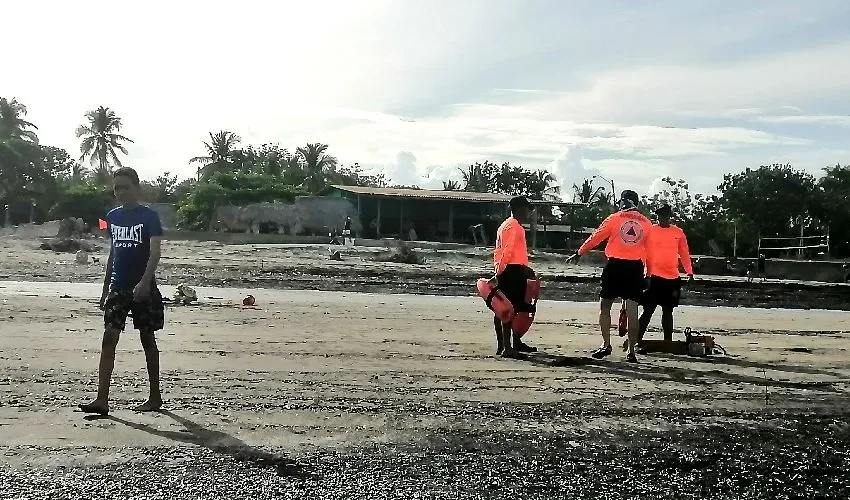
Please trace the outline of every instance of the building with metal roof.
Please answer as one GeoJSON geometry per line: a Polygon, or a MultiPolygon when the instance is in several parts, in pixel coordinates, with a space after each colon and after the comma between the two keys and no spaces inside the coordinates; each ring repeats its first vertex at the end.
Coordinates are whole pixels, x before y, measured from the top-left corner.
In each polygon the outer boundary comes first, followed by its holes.
{"type": "MultiPolygon", "coordinates": [[[[404,240],[415,239],[434,241],[469,242],[479,241],[476,235],[482,232],[492,241],[499,225],[509,214],[508,203],[511,197],[504,194],[400,188],[385,188],[332,185],[321,191],[319,195],[349,199],[356,208],[364,228],[364,237],[371,238],[396,237],[404,240]]],[[[577,204],[542,200],[529,200],[532,205],[568,207],[577,204]]]]}

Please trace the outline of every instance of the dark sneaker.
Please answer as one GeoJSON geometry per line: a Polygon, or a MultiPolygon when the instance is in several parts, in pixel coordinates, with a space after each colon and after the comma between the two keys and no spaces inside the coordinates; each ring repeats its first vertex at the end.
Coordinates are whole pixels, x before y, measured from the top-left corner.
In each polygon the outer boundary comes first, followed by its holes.
{"type": "Polygon", "coordinates": [[[638,361],[636,355],[633,353],[631,353],[627,355],[627,361],[631,363],[637,363],[638,361]]]}
{"type": "Polygon", "coordinates": [[[514,347],[516,351],[521,352],[530,353],[537,352],[537,348],[535,347],[530,346],[520,341],[516,341],[514,347]]]}
{"type": "Polygon", "coordinates": [[[601,359],[612,354],[612,348],[609,344],[609,346],[600,348],[593,352],[591,355],[594,359],[601,359]]]}

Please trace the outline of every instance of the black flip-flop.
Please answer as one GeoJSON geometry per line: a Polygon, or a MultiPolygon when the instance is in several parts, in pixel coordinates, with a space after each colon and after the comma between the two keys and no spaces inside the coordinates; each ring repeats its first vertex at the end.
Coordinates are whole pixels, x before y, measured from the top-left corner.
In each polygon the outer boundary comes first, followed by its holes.
{"type": "Polygon", "coordinates": [[[82,404],[78,406],[82,412],[90,414],[95,414],[103,416],[108,416],[108,411],[90,404],[82,404]]]}

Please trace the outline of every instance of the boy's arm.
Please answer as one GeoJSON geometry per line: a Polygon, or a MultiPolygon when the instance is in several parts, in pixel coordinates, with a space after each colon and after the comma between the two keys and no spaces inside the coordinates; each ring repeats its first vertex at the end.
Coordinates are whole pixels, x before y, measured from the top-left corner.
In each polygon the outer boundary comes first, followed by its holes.
{"type": "Polygon", "coordinates": [[[603,222],[587,239],[576,252],[576,255],[581,256],[594,248],[610,237],[610,233],[611,217],[607,217],[603,222]]]}
{"type": "Polygon", "coordinates": [[[517,237],[515,234],[516,228],[512,226],[508,226],[502,234],[502,245],[503,243],[501,258],[496,264],[495,271],[496,276],[500,275],[505,270],[513,255],[517,237]]]}
{"type": "Polygon", "coordinates": [[[161,244],[162,236],[152,237],[150,239],[150,255],[146,265],[145,271],[143,276],[141,282],[151,284],[155,276],[156,269],[160,260],[161,254],[161,244]]]}
{"type": "Polygon", "coordinates": [[[691,256],[690,254],[686,236],[682,230],[682,236],[679,241],[679,255],[686,274],[692,279],[694,274],[691,256]]]}
{"type": "Polygon", "coordinates": [[[108,294],[111,280],[113,263],[113,252],[110,244],[110,252],[108,258],[106,267],[106,271],[103,284],[102,293],[100,301],[100,307],[103,308],[108,294]]]}
{"type": "Polygon", "coordinates": [[[143,276],[134,291],[134,295],[137,299],[147,297],[150,291],[161,256],[161,244],[163,232],[158,215],[154,213],[150,221],[149,231],[150,239],[150,252],[143,276]]]}

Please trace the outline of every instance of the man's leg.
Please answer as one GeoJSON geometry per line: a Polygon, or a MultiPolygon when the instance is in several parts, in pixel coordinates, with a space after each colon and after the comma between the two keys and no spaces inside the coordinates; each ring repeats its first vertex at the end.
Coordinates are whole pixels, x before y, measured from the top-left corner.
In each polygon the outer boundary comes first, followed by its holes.
{"type": "Polygon", "coordinates": [[[162,401],[160,388],[159,367],[159,353],[154,332],[148,330],[139,332],[146,359],[146,363],[150,386],[149,399],[144,403],[136,408],[135,411],[158,411],[162,405],[162,401]]]}
{"type": "Polygon", "coordinates": [[[522,336],[514,331],[513,336],[513,345],[516,350],[520,352],[537,352],[537,348],[531,346],[527,344],[522,341],[522,336]]]}
{"type": "Polygon", "coordinates": [[[611,310],[613,303],[613,299],[602,298],[600,301],[600,309],[599,324],[603,339],[603,343],[601,347],[592,353],[593,358],[600,359],[611,354],[612,350],[610,340],[611,318],[611,310]]]}
{"type": "Polygon", "coordinates": [[[108,326],[105,330],[103,339],[99,365],[98,380],[98,389],[96,399],[91,403],[80,405],[80,409],[84,412],[89,413],[95,413],[104,415],[108,414],[109,408],[108,403],[111,378],[113,372],[116,350],[120,335],[120,330],[108,326]]]}
{"type": "Polygon", "coordinates": [[[640,330],[638,311],[638,302],[634,300],[625,300],[628,323],[628,339],[629,343],[628,350],[628,357],[630,361],[635,361],[635,345],[637,344],[640,330]]]}
{"type": "Polygon", "coordinates": [[[643,312],[640,317],[639,322],[640,328],[638,338],[638,343],[642,340],[647,330],[657,306],[654,304],[645,304],[643,307],[643,312]]]}
{"type": "Polygon", "coordinates": [[[496,355],[500,355],[504,352],[503,331],[503,326],[501,322],[498,317],[494,316],[494,326],[497,343],[497,348],[496,355]]]}
{"type": "Polygon", "coordinates": [[[503,323],[502,328],[502,342],[504,347],[503,354],[504,357],[518,357],[519,353],[511,343],[513,333],[512,328],[510,323],[503,323]]]}
{"type": "Polygon", "coordinates": [[[674,308],[671,306],[662,306],[662,325],[664,336],[664,341],[672,341],[673,331],[674,326],[673,319],[673,312],[674,308]]]}

